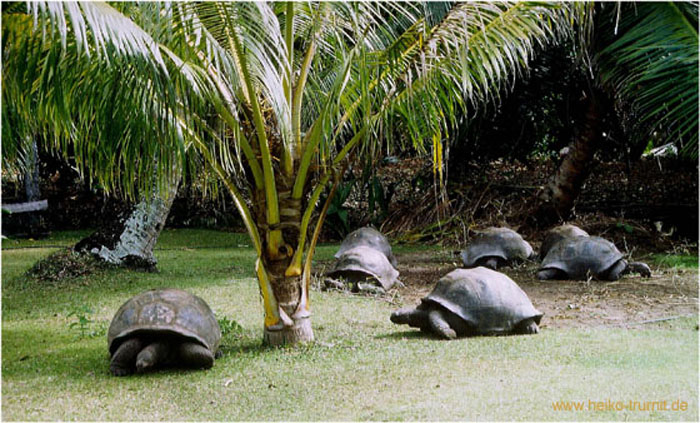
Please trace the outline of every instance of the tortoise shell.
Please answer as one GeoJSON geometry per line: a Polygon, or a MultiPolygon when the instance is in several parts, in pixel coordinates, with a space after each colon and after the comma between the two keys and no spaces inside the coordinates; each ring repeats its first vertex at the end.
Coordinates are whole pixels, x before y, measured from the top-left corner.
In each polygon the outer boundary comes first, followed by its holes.
{"type": "Polygon", "coordinates": [[[538,325],[543,314],[534,307],[527,295],[514,281],[504,274],[484,267],[477,267],[470,269],[457,269],[442,277],[429,295],[422,299],[421,308],[427,308],[437,305],[451,312],[468,323],[475,328],[478,334],[494,334],[511,332],[517,324],[528,318],[533,318],[538,325]]]}
{"type": "Polygon", "coordinates": [[[465,250],[462,251],[461,256],[465,267],[475,267],[480,259],[491,257],[496,257],[507,263],[515,261],[521,261],[527,259],[533,254],[533,250],[530,244],[522,238],[520,234],[508,228],[502,228],[490,227],[478,233],[470,243],[465,250]]]}
{"type": "Polygon", "coordinates": [[[399,273],[391,264],[385,255],[381,252],[373,248],[366,246],[358,246],[344,252],[334,264],[333,268],[327,273],[328,276],[335,277],[340,276],[354,279],[370,277],[376,280],[381,285],[384,290],[388,290],[394,285],[398,278],[399,273]]]}
{"type": "Polygon", "coordinates": [[[586,279],[589,274],[598,278],[620,260],[623,259],[623,255],[612,242],[599,237],[589,237],[582,236],[573,238],[563,238],[552,247],[543,260],[540,270],[549,269],[557,269],[565,273],[572,279],[586,279]]]}
{"type": "Polygon", "coordinates": [[[387,258],[393,267],[397,267],[397,260],[393,254],[391,246],[387,239],[382,233],[371,227],[363,227],[351,232],[344,240],[334,257],[337,259],[341,257],[347,251],[359,246],[365,246],[373,248],[383,253],[387,258]]]}
{"type": "Polygon", "coordinates": [[[569,224],[565,224],[553,228],[548,231],[542,244],[540,250],[540,259],[544,259],[550,249],[559,241],[564,238],[571,238],[581,236],[590,236],[587,232],[574,225],[569,224]]]}
{"type": "Polygon", "coordinates": [[[108,331],[108,345],[111,356],[125,339],[138,335],[147,336],[175,336],[199,343],[213,352],[217,351],[221,337],[221,330],[213,312],[204,300],[183,290],[175,289],[148,290],[133,297],[124,303],[115,314],[108,331]]]}

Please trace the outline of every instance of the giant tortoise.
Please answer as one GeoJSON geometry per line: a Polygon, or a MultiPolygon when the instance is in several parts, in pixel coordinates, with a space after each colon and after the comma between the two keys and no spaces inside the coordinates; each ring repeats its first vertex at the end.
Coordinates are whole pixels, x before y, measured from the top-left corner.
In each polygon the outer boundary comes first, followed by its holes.
{"type": "Polygon", "coordinates": [[[384,292],[388,290],[397,282],[399,273],[391,264],[385,255],[381,251],[367,246],[361,245],[345,251],[336,261],[331,269],[327,274],[326,285],[343,289],[348,288],[353,291],[371,291],[384,292]]]}
{"type": "Polygon", "coordinates": [[[586,237],[590,235],[585,231],[574,225],[568,224],[564,224],[550,229],[546,234],[540,249],[540,260],[544,259],[550,249],[560,240],[564,238],[571,238],[579,236],[586,237]]]}
{"type": "Polygon", "coordinates": [[[347,251],[359,246],[364,246],[372,248],[381,252],[385,255],[393,267],[397,267],[397,262],[387,238],[380,232],[373,228],[369,227],[363,227],[351,232],[344,240],[334,257],[337,259],[341,257],[347,251]]]}
{"type": "Polygon", "coordinates": [[[510,229],[501,227],[499,228],[491,227],[479,232],[469,244],[466,249],[461,252],[461,256],[464,266],[468,268],[472,267],[483,266],[488,267],[495,270],[499,267],[522,261],[526,259],[531,258],[534,254],[533,250],[529,243],[522,238],[518,233],[510,229]]]}
{"type": "Polygon", "coordinates": [[[651,276],[651,270],[647,264],[639,262],[628,263],[623,257],[623,255],[612,242],[599,237],[578,236],[571,238],[562,238],[550,248],[542,263],[537,275],[540,280],[553,279],[585,279],[592,277],[601,280],[615,281],[623,274],[629,272],[635,272],[647,277],[651,276]]]}
{"type": "Polygon", "coordinates": [[[407,324],[412,327],[416,327],[426,332],[431,332],[445,339],[453,339],[459,336],[514,334],[536,334],[539,330],[538,326],[543,314],[533,306],[525,292],[505,274],[483,267],[469,269],[457,269],[442,277],[429,295],[422,299],[420,304],[415,308],[404,308],[393,312],[390,318],[394,324],[407,324]]]}
{"type": "Polygon", "coordinates": [[[108,331],[108,346],[111,357],[110,370],[117,377],[137,372],[141,373],[161,366],[172,365],[193,368],[209,368],[213,365],[221,337],[220,327],[211,309],[201,298],[179,289],[161,289],[146,291],[133,297],[123,304],[115,314],[108,331]]]}

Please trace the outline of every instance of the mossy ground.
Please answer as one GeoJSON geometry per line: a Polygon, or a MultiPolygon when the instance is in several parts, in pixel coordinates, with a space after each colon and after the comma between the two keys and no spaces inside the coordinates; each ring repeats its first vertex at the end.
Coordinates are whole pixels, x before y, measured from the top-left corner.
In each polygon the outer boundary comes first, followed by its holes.
{"type": "MultiPolygon", "coordinates": [[[[44,283],[21,274],[56,248],[6,249],[34,243],[5,241],[2,254],[2,411],[4,420],[565,420],[698,420],[698,343],[697,316],[643,325],[638,329],[599,327],[544,328],[537,336],[483,337],[444,342],[390,323],[388,317],[396,305],[385,299],[330,292],[311,292],[315,343],[301,348],[262,348],[262,305],[253,273],[254,255],[244,234],[193,230],[167,230],[162,236],[157,249],[160,272],[154,274],[106,268],[90,275],[44,283]],[[234,321],[223,340],[223,355],[209,371],[170,370],[134,377],[116,378],[109,375],[105,330],[115,310],[130,296],[149,288],[176,287],[191,291],[208,301],[220,319],[234,321]],[[667,401],[669,408],[675,399],[689,403],[686,411],[591,411],[555,411],[556,401],[582,401],[667,401]]],[[[42,245],[68,245],[82,234],[72,232],[35,243],[42,245]]],[[[337,246],[321,246],[316,260],[330,260],[337,246]]],[[[412,249],[399,248],[398,260],[412,249]]]]}

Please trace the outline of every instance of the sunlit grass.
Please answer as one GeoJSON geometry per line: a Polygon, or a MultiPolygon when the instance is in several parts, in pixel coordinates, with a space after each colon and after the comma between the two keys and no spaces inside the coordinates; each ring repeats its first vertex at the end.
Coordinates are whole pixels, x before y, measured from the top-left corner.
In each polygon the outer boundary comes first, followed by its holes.
{"type": "Polygon", "coordinates": [[[698,256],[692,255],[682,255],[660,254],[654,254],[653,257],[654,262],[661,265],[669,267],[679,268],[698,269],[699,260],[698,256]]]}
{"type": "MultiPolygon", "coordinates": [[[[18,275],[53,249],[3,250],[2,412],[4,420],[517,420],[698,420],[698,336],[696,318],[681,319],[676,325],[647,325],[645,329],[545,329],[538,336],[482,337],[446,342],[423,336],[420,332],[390,324],[388,317],[394,306],[385,300],[340,293],[311,292],[315,344],[299,348],[266,349],[261,346],[263,312],[259,292],[252,271],[255,259],[251,247],[238,247],[246,242],[245,234],[186,230],[165,232],[156,252],[161,272],[154,274],[113,270],[50,285],[27,281],[18,275]],[[223,356],[210,371],[164,371],[143,376],[116,378],[109,375],[105,330],[115,310],[132,295],[146,289],[170,286],[187,289],[207,300],[218,317],[233,320],[241,326],[222,339],[223,356]],[[685,412],[554,411],[552,401],[604,401],[608,399],[626,401],[684,400],[690,404],[685,412]],[[90,329],[99,335],[80,336],[70,312],[89,306],[90,329]],[[208,242],[225,248],[205,248],[208,242]]],[[[337,246],[321,246],[317,259],[330,259],[337,246]]]]}

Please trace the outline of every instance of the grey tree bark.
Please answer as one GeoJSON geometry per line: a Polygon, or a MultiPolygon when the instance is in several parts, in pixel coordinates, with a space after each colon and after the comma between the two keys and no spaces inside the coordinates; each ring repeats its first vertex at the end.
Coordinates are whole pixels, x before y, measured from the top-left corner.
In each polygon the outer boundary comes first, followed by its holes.
{"type": "Polygon", "coordinates": [[[99,230],[77,243],[74,248],[75,251],[91,253],[102,260],[111,264],[150,271],[156,271],[157,261],[153,253],[153,249],[164,226],[179,185],[181,175],[178,171],[166,189],[160,192],[155,189],[150,196],[141,198],[140,202],[113,222],[106,222],[99,230]]]}

